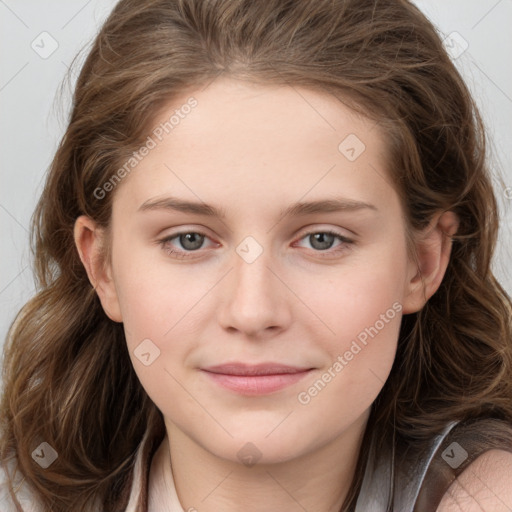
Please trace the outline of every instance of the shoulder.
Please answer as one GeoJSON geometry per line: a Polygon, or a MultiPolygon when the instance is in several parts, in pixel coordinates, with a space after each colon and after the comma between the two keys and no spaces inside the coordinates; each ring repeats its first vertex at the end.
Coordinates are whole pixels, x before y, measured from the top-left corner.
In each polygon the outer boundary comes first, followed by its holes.
{"type": "Polygon", "coordinates": [[[0,463],[0,508],[1,512],[19,512],[19,505],[23,512],[42,512],[42,508],[37,499],[26,483],[24,478],[16,469],[16,462],[12,459],[6,463],[6,467],[0,463]],[[10,490],[11,484],[16,496],[16,501],[13,497],[10,490]]]}
{"type": "Polygon", "coordinates": [[[490,449],[478,457],[454,480],[441,500],[436,512],[479,512],[483,511],[504,512],[512,511],[512,452],[499,449],[490,449]]]}

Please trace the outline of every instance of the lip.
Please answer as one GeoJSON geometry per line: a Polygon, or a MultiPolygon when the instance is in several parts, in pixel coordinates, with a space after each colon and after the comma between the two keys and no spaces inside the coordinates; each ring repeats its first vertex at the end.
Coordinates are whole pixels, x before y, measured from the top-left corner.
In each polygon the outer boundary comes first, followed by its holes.
{"type": "Polygon", "coordinates": [[[244,395],[262,395],[272,393],[280,390],[292,385],[308,375],[313,368],[296,367],[277,363],[262,363],[256,365],[236,362],[213,366],[201,369],[207,376],[220,386],[244,395]]]}

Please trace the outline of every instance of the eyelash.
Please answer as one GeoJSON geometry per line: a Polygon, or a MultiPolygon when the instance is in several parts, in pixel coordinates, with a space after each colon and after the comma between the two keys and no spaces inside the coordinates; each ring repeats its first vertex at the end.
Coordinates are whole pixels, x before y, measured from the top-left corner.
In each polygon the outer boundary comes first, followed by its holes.
{"type": "MultiPolygon", "coordinates": [[[[332,235],[342,243],[334,249],[317,250],[311,249],[318,256],[327,258],[335,256],[349,249],[349,246],[355,242],[335,231],[327,229],[327,230],[310,231],[303,234],[298,240],[298,242],[312,235],[319,234],[332,235]]],[[[195,234],[209,238],[208,235],[200,231],[182,231],[157,241],[169,256],[181,259],[194,257],[192,254],[200,251],[200,249],[192,250],[181,250],[169,249],[167,246],[171,241],[183,235],[190,234],[195,234]]]]}

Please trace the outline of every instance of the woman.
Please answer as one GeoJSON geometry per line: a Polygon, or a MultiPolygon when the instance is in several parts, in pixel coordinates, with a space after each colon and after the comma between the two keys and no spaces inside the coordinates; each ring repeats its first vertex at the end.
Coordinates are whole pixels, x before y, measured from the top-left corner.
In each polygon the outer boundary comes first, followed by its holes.
{"type": "Polygon", "coordinates": [[[483,130],[473,101],[431,24],[409,1],[276,1],[121,0],[101,30],[78,78],[69,126],[54,159],[34,219],[36,267],[42,290],[24,308],[11,329],[5,356],[2,450],[4,502],[14,510],[260,511],[265,510],[467,510],[510,505],[506,471],[512,467],[512,360],[510,299],[489,270],[499,223],[486,160],[483,130]],[[499,485],[488,497],[480,487],[484,477],[499,485]]]}

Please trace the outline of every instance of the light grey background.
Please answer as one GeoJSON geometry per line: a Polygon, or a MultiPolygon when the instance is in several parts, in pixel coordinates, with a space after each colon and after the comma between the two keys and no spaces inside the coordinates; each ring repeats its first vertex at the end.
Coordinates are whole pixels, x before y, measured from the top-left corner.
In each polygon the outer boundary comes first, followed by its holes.
{"type": "MultiPolygon", "coordinates": [[[[60,102],[55,94],[71,62],[80,49],[88,45],[102,22],[114,6],[115,0],[55,0],[42,2],[38,0],[0,0],[0,236],[0,348],[10,324],[20,308],[34,293],[28,238],[28,227],[35,204],[42,187],[44,175],[64,131],[69,108],[70,87],[60,102]],[[48,55],[57,44],[55,51],[48,55]]],[[[508,292],[512,294],[512,273],[509,269],[512,235],[512,158],[509,150],[512,146],[512,29],[512,0],[416,0],[418,5],[436,25],[444,37],[450,35],[450,45],[459,53],[467,43],[467,49],[455,60],[477,100],[487,124],[495,175],[502,174],[504,185],[495,183],[503,218],[495,270],[508,292]],[[460,41],[454,47],[452,41],[460,41]]]]}

